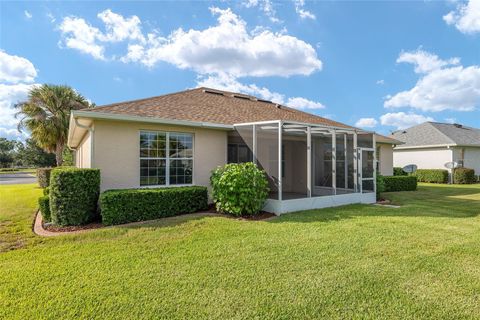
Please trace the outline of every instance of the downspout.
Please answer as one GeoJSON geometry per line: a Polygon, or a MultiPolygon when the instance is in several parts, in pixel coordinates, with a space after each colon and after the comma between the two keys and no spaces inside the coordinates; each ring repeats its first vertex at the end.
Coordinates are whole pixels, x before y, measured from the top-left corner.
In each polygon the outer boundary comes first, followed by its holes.
{"type": "Polygon", "coordinates": [[[79,123],[78,118],[74,118],[75,122],[75,124],[81,128],[85,129],[89,131],[91,141],[90,142],[90,168],[93,168],[94,150],[94,130],[93,126],[86,126],[79,123]]]}

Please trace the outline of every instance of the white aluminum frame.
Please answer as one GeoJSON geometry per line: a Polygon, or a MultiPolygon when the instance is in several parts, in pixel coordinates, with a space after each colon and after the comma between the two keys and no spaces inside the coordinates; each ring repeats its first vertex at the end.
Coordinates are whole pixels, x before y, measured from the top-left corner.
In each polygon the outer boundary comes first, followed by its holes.
{"type": "MultiPolygon", "coordinates": [[[[354,128],[347,128],[294,121],[270,120],[272,121],[262,121],[234,124],[233,127],[252,126],[253,148],[253,161],[257,164],[257,134],[256,130],[259,125],[264,126],[263,129],[268,129],[268,124],[276,124],[276,127],[270,128],[278,131],[278,200],[273,199],[269,199],[266,208],[270,207],[277,215],[288,211],[289,206],[282,205],[282,203],[291,203],[292,207],[298,206],[303,208],[303,205],[298,205],[298,201],[312,198],[311,204],[317,203],[322,206],[327,206],[327,202],[335,203],[335,197],[342,197],[342,205],[350,199],[355,202],[350,203],[362,202],[371,203],[371,196],[362,197],[362,178],[359,166],[359,161],[361,161],[360,150],[364,150],[373,151],[376,161],[375,132],[361,130],[354,128]],[[307,137],[307,197],[298,199],[286,200],[282,200],[282,188],[283,184],[282,177],[282,152],[283,144],[282,142],[284,129],[287,132],[304,132],[307,137]],[[312,173],[312,133],[323,133],[331,135],[332,143],[332,184],[333,196],[318,196],[312,197],[313,184],[312,173]],[[354,193],[350,194],[337,194],[336,177],[336,150],[337,134],[344,134],[345,169],[345,188],[348,188],[347,138],[347,134],[353,135],[353,163],[354,193]],[[358,133],[363,133],[372,134],[373,148],[358,148],[358,133]],[[326,200],[314,200],[312,199],[322,198],[326,200]],[[293,201],[295,201],[296,205],[293,205],[293,201]]],[[[376,169],[374,165],[374,178],[367,178],[374,181],[374,188],[376,191],[376,169]]]]}

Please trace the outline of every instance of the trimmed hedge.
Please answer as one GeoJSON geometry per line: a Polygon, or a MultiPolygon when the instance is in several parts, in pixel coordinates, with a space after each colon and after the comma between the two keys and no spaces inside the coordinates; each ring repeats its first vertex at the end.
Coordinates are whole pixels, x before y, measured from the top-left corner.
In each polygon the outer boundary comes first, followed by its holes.
{"type": "Polygon", "coordinates": [[[190,186],[186,187],[180,187],[158,188],[111,190],[103,192],[100,196],[100,203],[102,223],[106,225],[113,225],[131,222],[150,220],[186,213],[192,213],[199,210],[204,210],[208,208],[208,195],[206,187],[196,186],[190,186]]]}
{"type": "Polygon", "coordinates": [[[475,169],[465,168],[456,168],[454,171],[454,183],[457,184],[471,184],[476,183],[475,169]]]}
{"type": "Polygon", "coordinates": [[[100,188],[100,169],[85,169],[60,167],[53,170],[51,174],[50,185],[50,206],[52,221],[54,224],[63,226],[70,225],[79,225],[87,223],[93,220],[96,215],[96,209],[100,188]]]}
{"type": "Polygon", "coordinates": [[[210,180],[212,186],[213,200],[218,211],[224,213],[228,213],[236,216],[247,215],[253,215],[259,212],[262,208],[267,198],[269,190],[268,185],[268,181],[264,171],[260,169],[252,162],[238,164],[234,163],[228,164],[213,170],[210,180]]]}
{"type": "Polygon", "coordinates": [[[383,179],[385,186],[385,192],[410,191],[415,191],[417,188],[417,177],[413,176],[384,176],[383,179]]]}
{"type": "Polygon", "coordinates": [[[43,219],[44,222],[50,222],[51,220],[51,214],[50,210],[49,197],[48,195],[43,195],[45,196],[41,196],[38,200],[39,208],[41,212],[43,219]]]}
{"type": "Polygon", "coordinates": [[[406,176],[409,174],[402,170],[404,169],[400,167],[394,167],[393,170],[393,175],[396,176],[406,176]]]}
{"type": "Polygon", "coordinates": [[[52,170],[52,168],[38,168],[36,172],[37,174],[37,179],[38,183],[41,188],[45,188],[49,186],[51,172],[52,170]]]}
{"type": "Polygon", "coordinates": [[[448,181],[448,170],[440,169],[419,169],[411,175],[418,177],[417,178],[418,182],[440,183],[447,183],[448,181]]]}

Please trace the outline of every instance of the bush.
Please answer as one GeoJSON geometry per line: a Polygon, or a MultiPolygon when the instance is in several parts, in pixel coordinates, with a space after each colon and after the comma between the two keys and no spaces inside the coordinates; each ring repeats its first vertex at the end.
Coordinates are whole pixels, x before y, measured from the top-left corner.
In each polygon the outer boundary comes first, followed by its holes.
{"type": "Polygon", "coordinates": [[[47,187],[43,189],[43,195],[49,195],[50,191],[50,187],[47,187]]]}
{"type": "Polygon", "coordinates": [[[215,202],[216,208],[219,212],[227,213],[238,216],[245,215],[253,215],[259,212],[263,207],[269,191],[268,184],[264,171],[259,169],[253,162],[238,164],[233,163],[220,167],[213,171],[210,179],[213,191],[213,201],[215,202]]]}
{"type": "Polygon", "coordinates": [[[38,168],[37,171],[37,177],[38,183],[41,188],[45,188],[49,186],[51,172],[52,170],[52,168],[38,168]]]}
{"type": "Polygon", "coordinates": [[[476,178],[474,169],[466,168],[456,168],[454,171],[454,183],[459,184],[471,184],[476,183],[476,178]]]}
{"type": "Polygon", "coordinates": [[[418,181],[420,182],[441,183],[447,183],[448,181],[448,171],[443,169],[419,169],[411,175],[416,176],[418,181]]]}
{"type": "Polygon", "coordinates": [[[380,198],[380,193],[385,192],[385,187],[384,176],[377,174],[376,179],[376,196],[378,201],[380,198]]]}
{"type": "Polygon", "coordinates": [[[408,191],[415,191],[417,188],[417,177],[413,176],[387,176],[385,177],[384,178],[385,188],[385,192],[408,191]]]}
{"type": "Polygon", "coordinates": [[[204,210],[208,208],[208,195],[206,187],[194,186],[188,187],[154,188],[142,189],[109,190],[104,192],[100,195],[100,203],[102,223],[106,225],[112,225],[138,221],[142,221],[155,219],[177,215],[183,213],[191,213],[200,210],[204,210]]]}
{"type": "Polygon", "coordinates": [[[89,169],[67,168],[60,167],[53,170],[51,174],[50,185],[50,204],[52,223],[63,226],[68,225],[79,225],[87,223],[93,220],[96,214],[96,209],[100,187],[100,171],[97,169],[89,169]]]}
{"type": "Polygon", "coordinates": [[[404,169],[400,167],[394,167],[393,170],[393,175],[396,176],[406,176],[409,174],[402,170],[404,169]]]}
{"type": "Polygon", "coordinates": [[[43,195],[45,196],[41,196],[38,200],[39,208],[41,212],[43,219],[44,222],[50,222],[51,220],[50,206],[49,201],[49,196],[47,195],[43,195]]]}

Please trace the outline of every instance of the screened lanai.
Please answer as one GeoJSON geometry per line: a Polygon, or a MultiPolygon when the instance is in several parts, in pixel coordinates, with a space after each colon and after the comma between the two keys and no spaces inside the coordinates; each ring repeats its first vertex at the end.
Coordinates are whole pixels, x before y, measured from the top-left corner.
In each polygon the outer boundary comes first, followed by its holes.
{"type": "Polygon", "coordinates": [[[373,133],[352,128],[339,128],[321,125],[289,121],[263,121],[265,122],[244,123],[234,125],[235,130],[230,133],[228,139],[228,162],[243,162],[252,161],[265,171],[269,182],[270,191],[265,210],[279,214],[291,211],[318,208],[358,202],[370,203],[375,201],[375,156],[375,138],[373,133]]]}

